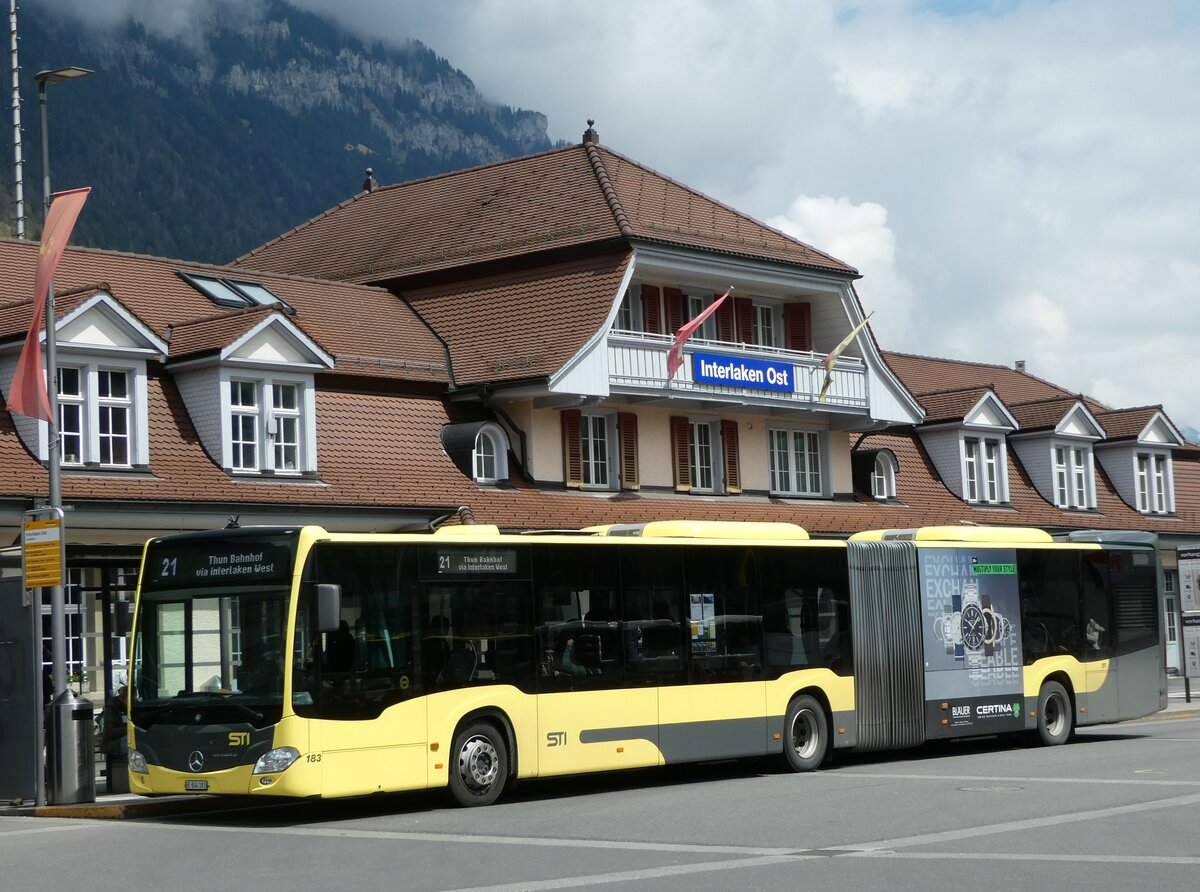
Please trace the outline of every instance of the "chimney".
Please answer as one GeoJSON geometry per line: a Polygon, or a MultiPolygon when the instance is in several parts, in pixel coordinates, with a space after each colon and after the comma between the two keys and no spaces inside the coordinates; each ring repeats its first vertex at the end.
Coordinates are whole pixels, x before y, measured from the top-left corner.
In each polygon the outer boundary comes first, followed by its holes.
{"type": "Polygon", "coordinates": [[[583,133],[582,143],[586,145],[590,144],[595,145],[599,145],[599,137],[597,132],[594,128],[594,119],[587,119],[588,129],[583,133]]]}
{"type": "Polygon", "coordinates": [[[373,168],[368,167],[366,170],[366,178],[362,185],[362,190],[368,192],[376,191],[379,187],[379,185],[373,175],[373,168]]]}
{"type": "Polygon", "coordinates": [[[1026,370],[1026,360],[1015,360],[1015,370],[1020,373],[1024,374],[1026,370]]]}

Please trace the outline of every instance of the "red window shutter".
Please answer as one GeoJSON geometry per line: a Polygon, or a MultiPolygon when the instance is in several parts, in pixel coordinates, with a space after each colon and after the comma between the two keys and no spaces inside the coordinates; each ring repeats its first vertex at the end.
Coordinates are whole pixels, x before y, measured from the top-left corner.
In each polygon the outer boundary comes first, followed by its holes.
{"type": "Polygon", "coordinates": [[[647,333],[662,334],[661,312],[659,297],[659,290],[656,286],[642,285],[642,302],[644,329],[647,333]]]}
{"type": "Polygon", "coordinates": [[[576,409],[562,411],[561,415],[563,444],[563,461],[564,481],[566,488],[582,488],[583,478],[581,438],[581,411],[576,409]]]}
{"type": "Polygon", "coordinates": [[[750,298],[733,297],[733,311],[736,321],[736,341],[741,343],[748,344],[754,343],[753,330],[753,304],[750,298]]]}
{"type": "Polygon", "coordinates": [[[722,420],[721,427],[725,474],[725,491],[732,494],[741,493],[739,453],[738,444],[738,425],[736,421],[728,420],[722,420]]]}
{"type": "MultiPolygon", "coordinates": [[[[718,307],[716,314],[717,320],[717,340],[730,343],[736,342],[735,333],[735,324],[734,301],[727,299],[718,307]]],[[[714,300],[719,299],[722,295],[714,295],[714,300]]]]}
{"type": "Polygon", "coordinates": [[[640,488],[638,458],[637,414],[621,412],[617,417],[618,438],[620,445],[620,476],[621,490],[636,490],[640,488]]]}
{"type": "Polygon", "coordinates": [[[681,492],[689,492],[692,487],[692,481],[690,461],[689,424],[687,417],[673,416],[670,421],[675,490],[681,492]]]}
{"type": "Polygon", "coordinates": [[[811,312],[811,305],[806,302],[802,303],[790,303],[784,305],[784,323],[788,349],[803,351],[812,351],[811,312]]]}
{"type": "Polygon", "coordinates": [[[677,288],[664,288],[663,290],[667,327],[666,334],[672,334],[684,324],[684,296],[682,290],[677,288]]]}

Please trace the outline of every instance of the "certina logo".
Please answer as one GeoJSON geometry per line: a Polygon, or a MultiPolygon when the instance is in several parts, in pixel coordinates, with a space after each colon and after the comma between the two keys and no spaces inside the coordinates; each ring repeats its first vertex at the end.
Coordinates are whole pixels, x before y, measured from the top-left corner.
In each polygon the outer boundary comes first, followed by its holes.
{"type": "Polygon", "coordinates": [[[204,766],[204,755],[199,751],[193,751],[188,758],[188,767],[194,772],[198,772],[202,770],[204,766]]]}
{"type": "Polygon", "coordinates": [[[975,706],[975,715],[978,717],[1015,717],[1020,715],[1020,703],[1012,702],[1014,703],[996,704],[986,704],[975,706]]]}

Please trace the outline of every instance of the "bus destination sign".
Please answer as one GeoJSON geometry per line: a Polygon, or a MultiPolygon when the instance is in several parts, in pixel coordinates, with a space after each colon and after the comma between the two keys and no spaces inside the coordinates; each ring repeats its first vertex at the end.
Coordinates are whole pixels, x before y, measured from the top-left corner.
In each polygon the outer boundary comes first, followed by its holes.
{"type": "Polygon", "coordinates": [[[207,538],[202,540],[166,538],[153,542],[149,548],[143,573],[143,586],[147,588],[174,588],[182,586],[239,584],[284,583],[290,581],[293,561],[293,541],[289,538],[239,536],[220,539],[207,538]]]}
{"type": "Polygon", "coordinates": [[[458,549],[437,549],[437,571],[439,575],[515,574],[518,568],[517,553],[516,549],[496,548],[458,549]]]}

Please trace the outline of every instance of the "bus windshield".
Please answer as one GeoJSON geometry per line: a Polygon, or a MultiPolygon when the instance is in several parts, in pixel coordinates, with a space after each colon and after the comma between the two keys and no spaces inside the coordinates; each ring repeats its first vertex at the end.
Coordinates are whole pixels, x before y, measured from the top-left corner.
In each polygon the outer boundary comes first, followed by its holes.
{"type": "Polygon", "coordinates": [[[287,624],[293,547],[291,537],[255,541],[241,535],[193,541],[183,537],[155,541],[148,550],[139,597],[131,691],[131,717],[135,725],[144,728],[157,724],[250,724],[259,728],[279,721],[282,713],[287,624]]]}

